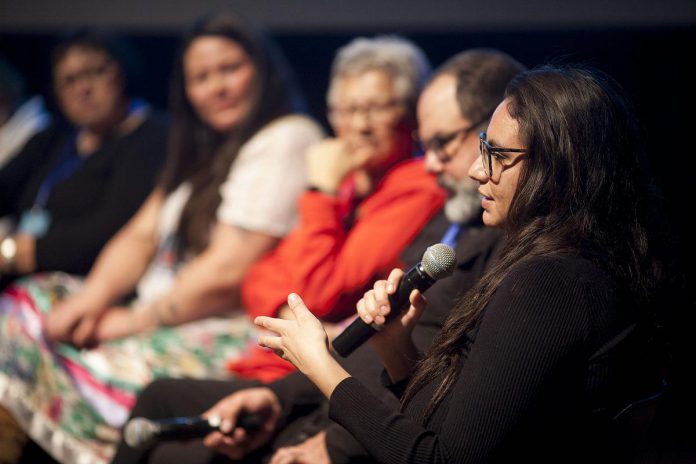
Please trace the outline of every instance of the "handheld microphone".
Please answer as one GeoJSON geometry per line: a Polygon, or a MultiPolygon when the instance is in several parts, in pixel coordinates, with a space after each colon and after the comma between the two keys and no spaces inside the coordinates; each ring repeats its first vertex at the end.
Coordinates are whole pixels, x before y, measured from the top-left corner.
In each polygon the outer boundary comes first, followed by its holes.
{"type": "MultiPolygon", "coordinates": [[[[395,293],[388,296],[391,311],[386,317],[385,325],[402,311],[409,307],[409,296],[414,289],[424,292],[438,280],[452,274],[456,265],[456,254],[452,248],[440,242],[427,248],[421,261],[408,270],[401,280],[395,293]]],[[[367,324],[359,318],[354,321],[338,336],[332,342],[333,349],[342,357],[346,357],[378,331],[382,327],[375,324],[367,324]]]]}
{"type": "MultiPolygon", "coordinates": [[[[218,416],[207,419],[196,415],[192,417],[179,417],[156,420],[151,420],[141,417],[137,417],[129,420],[124,429],[123,436],[125,443],[132,448],[143,447],[149,447],[157,441],[171,441],[201,438],[214,431],[219,430],[221,420],[218,416]]],[[[249,432],[253,432],[261,427],[261,419],[258,415],[242,412],[237,419],[236,428],[243,428],[249,432]]]]}

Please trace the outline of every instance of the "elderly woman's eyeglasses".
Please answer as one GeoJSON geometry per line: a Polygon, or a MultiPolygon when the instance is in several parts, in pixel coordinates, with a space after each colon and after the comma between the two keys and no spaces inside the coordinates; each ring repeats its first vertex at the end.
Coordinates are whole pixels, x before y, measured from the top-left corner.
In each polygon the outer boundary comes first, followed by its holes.
{"type": "MultiPolygon", "coordinates": [[[[488,135],[484,132],[479,133],[480,143],[480,152],[485,173],[489,178],[493,178],[494,172],[494,164],[498,165],[501,172],[506,168],[514,164],[514,162],[507,164],[503,162],[508,158],[502,155],[505,153],[519,153],[526,154],[527,150],[523,149],[513,148],[493,147],[486,139],[488,135]]],[[[519,160],[521,157],[517,157],[519,160]]]]}
{"type": "Polygon", "coordinates": [[[390,121],[398,114],[394,110],[403,105],[403,101],[399,99],[394,98],[383,102],[375,102],[365,105],[331,106],[329,109],[330,116],[342,120],[349,120],[353,118],[358,114],[372,122],[379,123],[390,121]]]}

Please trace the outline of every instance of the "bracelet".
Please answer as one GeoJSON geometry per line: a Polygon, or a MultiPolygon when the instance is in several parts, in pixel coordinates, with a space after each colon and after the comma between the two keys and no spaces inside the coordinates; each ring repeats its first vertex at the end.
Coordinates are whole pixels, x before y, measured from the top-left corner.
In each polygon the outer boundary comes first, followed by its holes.
{"type": "Polygon", "coordinates": [[[148,329],[155,329],[161,327],[168,325],[167,324],[163,317],[161,309],[162,303],[160,300],[152,300],[152,301],[141,303],[133,310],[133,315],[137,318],[136,323],[148,329]]]}
{"type": "Polygon", "coordinates": [[[153,330],[157,328],[161,325],[158,314],[154,306],[154,302],[149,302],[145,303],[140,303],[132,309],[133,322],[137,329],[138,330],[153,330]]]}
{"type": "Polygon", "coordinates": [[[154,300],[150,305],[148,309],[150,313],[155,321],[156,325],[159,327],[166,325],[164,320],[163,320],[160,308],[161,304],[161,300],[154,300]]]}
{"type": "Polygon", "coordinates": [[[163,299],[158,299],[152,303],[150,310],[151,310],[158,325],[159,326],[165,326],[176,325],[172,320],[176,314],[177,310],[175,303],[171,301],[168,302],[163,299]]]}

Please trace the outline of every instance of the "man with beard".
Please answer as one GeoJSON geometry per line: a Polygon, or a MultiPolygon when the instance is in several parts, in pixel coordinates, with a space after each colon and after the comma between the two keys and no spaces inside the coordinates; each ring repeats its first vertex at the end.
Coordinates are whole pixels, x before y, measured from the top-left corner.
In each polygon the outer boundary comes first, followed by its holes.
{"type": "MultiPolygon", "coordinates": [[[[410,266],[420,260],[426,247],[437,242],[447,243],[457,250],[457,266],[453,275],[435,283],[427,293],[428,309],[419,320],[413,333],[414,342],[421,352],[427,350],[457,298],[462,296],[489,267],[502,243],[499,231],[482,226],[477,184],[468,178],[469,165],[479,156],[479,132],[485,129],[492,112],[503,98],[506,85],[524,67],[509,56],[493,50],[478,49],[460,53],[441,66],[418,99],[417,113],[419,125],[418,136],[424,152],[426,170],[437,175],[440,185],[450,194],[444,210],[431,221],[402,255],[403,262],[410,266]]],[[[169,462],[186,456],[188,462],[208,463],[222,461],[223,456],[254,463],[270,455],[271,464],[294,463],[336,463],[369,461],[367,454],[348,432],[328,419],[322,394],[300,373],[295,373],[267,385],[242,381],[163,380],[154,383],[142,393],[131,416],[155,419],[202,414],[208,417],[217,416],[222,420],[221,431],[209,434],[201,443],[162,443],[150,453],[144,452],[134,455],[135,451],[122,444],[114,462],[169,462]],[[253,434],[233,427],[241,411],[258,415],[262,424],[253,434]]],[[[395,397],[384,390],[380,381],[382,366],[368,342],[342,361],[344,368],[362,381],[386,401],[397,401],[395,397]]]]}

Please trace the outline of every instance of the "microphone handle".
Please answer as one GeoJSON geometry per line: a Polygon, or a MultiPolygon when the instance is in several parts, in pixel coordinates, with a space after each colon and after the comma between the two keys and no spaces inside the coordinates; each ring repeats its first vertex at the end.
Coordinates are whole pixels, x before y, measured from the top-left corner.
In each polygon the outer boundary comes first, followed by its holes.
{"type": "MultiPolygon", "coordinates": [[[[405,309],[409,307],[409,297],[414,288],[424,292],[435,282],[423,269],[421,263],[418,263],[409,270],[404,276],[400,282],[396,292],[388,296],[389,303],[391,308],[390,312],[386,317],[385,324],[395,318],[405,309]]],[[[332,341],[332,346],[335,352],[344,358],[349,355],[378,331],[373,324],[368,325],[362,319],[358,318],[351,323],[343,332],[332,341]]]]}
{"type": "MultiPolygon", "coordinates": [[[[198,416],[192,417],[181,417],[165,420],[158,421],[158,428],[156,435],[158,440],[167,441],[171,440],[173,441],[202,438],[214,431],[219,430],[219,426],[211,424],[209,420],[198,416]]],[[[242,412],[238,417],[234,428],[241,428],[245,429],[247,433],[253,433],[261,427],[262,420],[258,415],[246,412],[242,412]]]]}
{"type": "Polygon", "coordinates": [[[180,417],[180,418],[158,421],[158,427],[156,434],[158,440],[167,441],[176,441],[180,440],[200,438],[204,437],[213,431],[218,430],[217,426],[211,424],[207,419],[200,417],[180,417]]]}

